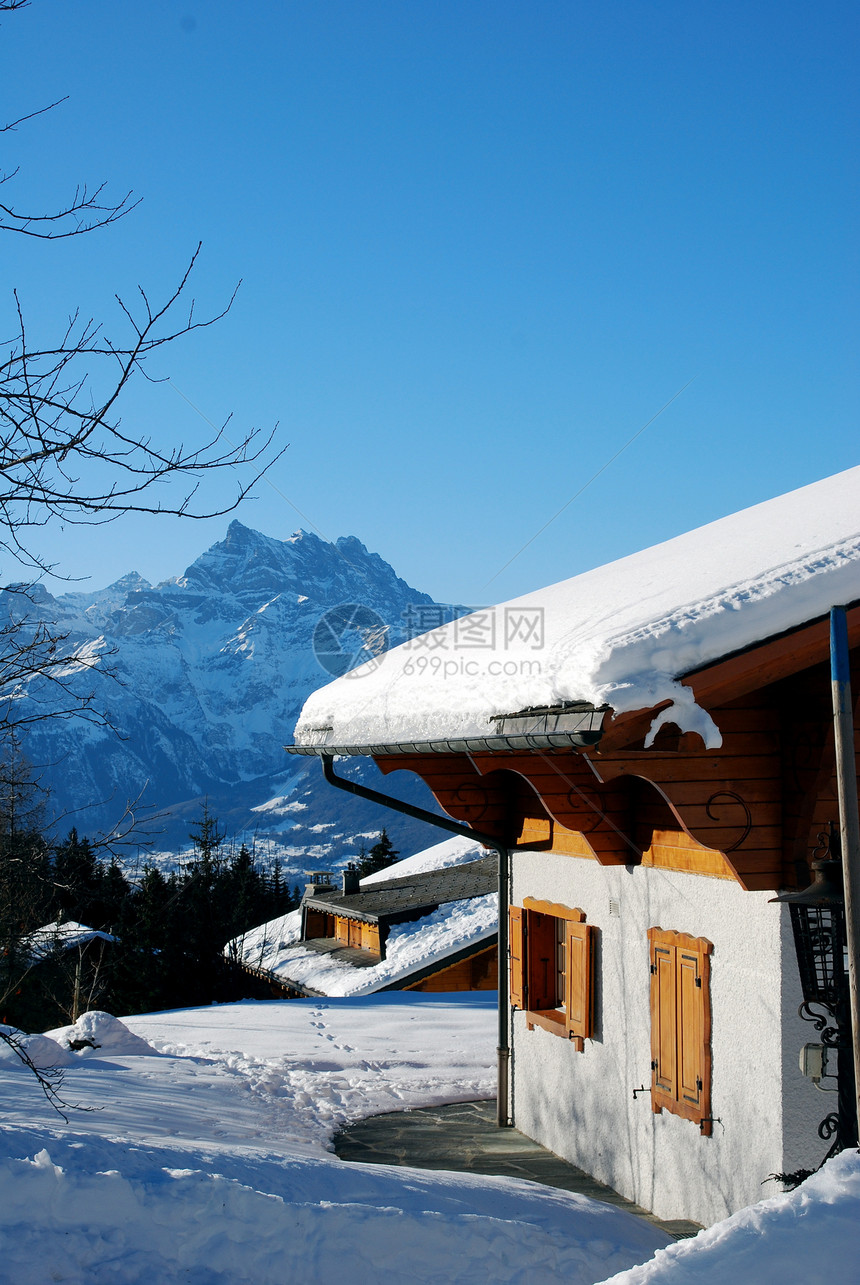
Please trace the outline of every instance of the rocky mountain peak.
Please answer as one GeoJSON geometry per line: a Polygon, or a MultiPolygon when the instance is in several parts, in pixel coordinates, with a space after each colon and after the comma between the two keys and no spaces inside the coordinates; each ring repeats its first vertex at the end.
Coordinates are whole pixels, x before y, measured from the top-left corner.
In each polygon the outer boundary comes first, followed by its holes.
{"type": "MultiPolygon", "coordinates": [[[[82,832],[110,829],[123,805],[146,788],[146,804],[177,819],[165,824],[173,840],[185,841],[189,817],[196,817],[201,798],[208,796],[229,828],[261,834],[265,816],[272,832],[301,851],[314,849],[314,861],[339,851],[351,836],[333,837],[341,823],[327,820],[334,802],[315,765],[288,759],[283,750],[306,696],[337,673],[344,654],[350,664],[365,659],[351,632],[341,644],[341,617],[334,613],[331,625],[320,630],[330,608],[357,603],[376,614],[390,643],[400,642],[413,619],[408,607],[433,601],[398,577],[391,566],[352,535],[331,543],[305,530],[277,540],[234,521],[220,540],[193,562],[184,575],[153,586],[133,571],[105,589],[70,593],[55,599],[42,590],[26,602],[28,615],[67,635],[69,646],[84,645],[106,657],[105,664],[68,677],[69,687],[95,693],[95,707],[107,710],[120,736],[92,724],[49,718],[35,722],[26,749],[33,761],[57,766],[46,770],[58,814],[75,815],[82,832]],[[314,804],[294,794],[300,782],[313,793],[314,804]],[[319,787],[324,814],[313,817],[319,787]],[[297,824],[306,811],[307,831],[297,824]],[[272,799],[284,802],[271,812],[272,799]]],[[[34,678],[28,695],[42,711],[57,697],[50,684],[34,678]]],[[[4,594],[6,609],[18,595],[4,594]]]]}

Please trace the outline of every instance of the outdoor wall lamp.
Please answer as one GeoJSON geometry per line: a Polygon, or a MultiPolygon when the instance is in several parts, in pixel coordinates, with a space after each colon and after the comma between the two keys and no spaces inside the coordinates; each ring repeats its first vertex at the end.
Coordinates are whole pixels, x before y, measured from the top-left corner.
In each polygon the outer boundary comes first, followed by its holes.
{"type": "Polygon", "coordinates": [[[819,1135],[824,1141],[834,1140],[826,1158],[858,1142],[850,1013],[845,911],[838,829],[831,823],[827,832],[819,835],[819,845],[812,863],[813,881],[808,888],[780,895],[770,900],[789,905],[803,998],[799,1013],[802,1018],[813,1023],[825,1048],[837,1050],[838,1088],[838,1112],[828,1114],[819,1127],[819,1135]]]}

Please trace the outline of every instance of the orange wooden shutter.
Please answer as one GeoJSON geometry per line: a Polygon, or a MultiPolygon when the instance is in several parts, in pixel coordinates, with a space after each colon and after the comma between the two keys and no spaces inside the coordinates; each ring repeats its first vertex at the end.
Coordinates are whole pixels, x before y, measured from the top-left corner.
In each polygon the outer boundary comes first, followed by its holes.
{"type": "MultiPolygon", "coordinates": [[[[701,1120],[710,1114],[710,1014],[709,991],[709,956],[704,950],[679,945],[676,949],[678,1052],[678,1098],[683,1107],[687,1108],[691,1118],[701,1120]]],[[[701,1123],[702,1132],[709,1135],[711,1131],[710,1119],[701,1123]]]]}
{"type": "Polygon", "coordinates": [[[651,949],[651,1033],[652,1069],[652,1106],[656,1112],[677,1100],[676,966],[674,946],[664,943],[654,942],[651,949]]]}
{"type": "Polygon", "coordinates": [[[524,964],[525,952],[525,912],[521,907],[511,906],[509,910],[510,989],[510,1001],[511,1005],[522,1009],[526,1007],[526,993],[524,964]]]}
{"type": "Polygon", "coordinates": [[[699,957],[698,952],[680,948],[676,950],[677,993],[678,1013],[678,1093],[679,1099],[694,1106],[699,1106],[702,1088],[702,1042],[701,979],[699,975],[699,957]]]}
{"type": "Polygon", "coordinates": [[[593,1036],[594,1018],[594,954],[595,930],[593,925],[568,921],[566,925],[566,946],[565,1001],[566,1023],[569,1036],[576,1039],[581,1052],[583,1039],[593,1036]]]}
{"type": "Polygon", "coordinates": [[[703,1134],[710,1136],[711,1027],[709,977],[711,943],[704,939],[654,928],[649,931],[651,970],[652,1109],[656,1112],[666,1109],[698,1123],[703,1134]]]}

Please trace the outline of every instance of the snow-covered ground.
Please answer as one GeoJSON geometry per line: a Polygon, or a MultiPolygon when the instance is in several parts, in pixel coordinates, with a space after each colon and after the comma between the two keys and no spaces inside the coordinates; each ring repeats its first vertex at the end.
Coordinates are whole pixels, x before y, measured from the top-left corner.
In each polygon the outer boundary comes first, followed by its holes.
{"type": "MultiPolygon", "coordinates": [[[[594,1282],[648,1258],[668,1240],[659,1231],[611,1206],[517,1180],[342,1163],[326,1149],[340,1124],[372,1113],[492,1095],[496,1013],[492,994],[445,996],[395,993],[355,1000],[253,1002],[127,1018],[123,1024],[86,1014],[74,1030],[102,1047],[56,1058],[67,1063],[65,1097],[90,1111],[72,1111],[65,1127],[42,1101],[31,1075],[8,1059],[0,1061],[0,1225],[3,1229],[0,1280],[23,1285],[90,1282],[214,1285],[342,1282],[345,1273],[402,1282],[594,1282]]],[[[41,1037],[32,1052],[44,1060],[51,1048],[41,1037]]],[[[49,1034],[65,1046],[70,1028],[49,1034]]]]}
{"type": "Polygon", "coordinates": [[[860,1278],[860,1236],[857,1229],[860,1212],[860,1155],[856,1150],[843,1152],[793,1193],[781,1195],[748,1208],[702,1232],[692,1240],[679,1242],[659,1251],[651,1261],[613,1276],[605,1285],[724,1285],[731,1281],[743,1285],[855,1285],[860,1278]]]}
{"type": "Polygon", "coordinates": [[[0,1058],[0,1229],[0,1281],[24,1285],[62,1283],[260,1285],[341,1283],[347,1273],[400,1283],[501,1282],[625,1285],[722,1285],[729,1279],[748,1285],[853,1285],[857,1280],[857,1229],[860,1212],[860,1160],[854,1151],[839,1157],[794,1193],[764,1201],[687,1241],[669,1245],[663,1233],[611,1206],[518,1180],[340,1162],[327,1148],[342,1123],[379,1112],[492,1095],[495,1021],[493,996],[471,993],[450,996],[392,993],[357,1000],[335,999],[224,1005],[116,1020],[96,1013],[29,1043],[34,1060],[66,1065],[65,1097],[78,1105],[66,1127],[47,1107],[32,1077],[11,1054],[0,1058]],[[101,1046],[71,1054],[66,1047],[71,1030],[101,1046]]]}

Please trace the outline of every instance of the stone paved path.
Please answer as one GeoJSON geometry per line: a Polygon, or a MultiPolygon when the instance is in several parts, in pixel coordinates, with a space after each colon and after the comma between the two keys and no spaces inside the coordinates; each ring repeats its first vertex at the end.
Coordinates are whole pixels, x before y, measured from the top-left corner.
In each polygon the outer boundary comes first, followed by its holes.
{"type": "Polygon", "coordinates": [[[481,1101],[374,1116],[356,1123],[338,1134],[333,1141],[336,1154],[344,1160],[401,1165],[522,1178],[575,1192],[619,1206],[663,1229],[676,1240],[697,1234],[700,1225],[682,1220],[663,1221],[511,1128],[497,1128],[495,1101],[481,1101]]]}

